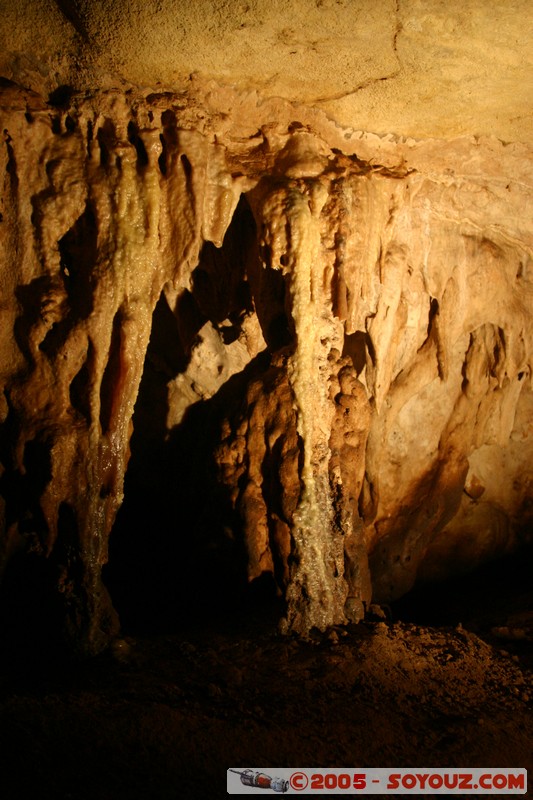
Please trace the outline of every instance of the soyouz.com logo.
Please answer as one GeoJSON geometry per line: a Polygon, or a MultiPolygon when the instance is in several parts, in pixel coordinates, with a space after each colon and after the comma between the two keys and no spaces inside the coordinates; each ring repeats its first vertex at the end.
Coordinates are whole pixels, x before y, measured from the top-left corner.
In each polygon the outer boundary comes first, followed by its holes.
{"type": "Polygon", "coordinates": [[[525,795],[527,791],[527,771],[523,769],[494,768],[462,769],[411,768],[367,769],[339,768],[335,769],[309,768],[229,768],[227,772],[227,794],[332,794],[401,794],[452,795],[485,794],[490,795],[507,794],[525,795]]]}

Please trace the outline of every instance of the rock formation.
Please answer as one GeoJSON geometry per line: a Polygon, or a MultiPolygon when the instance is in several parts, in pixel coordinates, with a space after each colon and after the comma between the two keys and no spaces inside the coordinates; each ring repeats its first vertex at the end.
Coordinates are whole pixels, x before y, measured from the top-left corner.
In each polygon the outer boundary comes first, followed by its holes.
{"type": "Polygon", "coordinates": [[[507,144],[493,137],[415,138],[360,132],[334,122],[314,105],[299,104],[197,79],[184,92],[136,88],[67,93],[46,98],[9,80],[3,80],[0,233],[2,396],[0,447],[1,557],[5,618],[30,581],[29,619],[53,618],[82,652],[98,652],[118,630],[118,620],[102,578],[111,530],[124,498],[124,479],[136,435],[139,485],[166,480],[142,464],[142,453],[163,448],[184,462],[172,478],[192,487],[188,518],[204,519],[194,544],[200,583],[204,553],[227,545],[228,560],[241,558],[249,581],[268,573],[287,603],[282,629],[299,633],[361,619],[370,601],[387,602],[410,590],[418,576],[431,580],[468,568],[529,541],[532,515],[533,187],[533,152],[528,144],[507,144]],[[207,469],[212,493],[201,499],[207,469]],[[183,436],[196,456],[186,463],[183,436]]]}

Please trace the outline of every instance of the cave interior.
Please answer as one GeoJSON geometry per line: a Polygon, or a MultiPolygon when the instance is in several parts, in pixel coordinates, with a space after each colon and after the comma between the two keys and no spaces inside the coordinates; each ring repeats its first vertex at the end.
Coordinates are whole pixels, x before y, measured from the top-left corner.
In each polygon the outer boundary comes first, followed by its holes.
{"type": "Polygon", "coordinates": [[[533,767],[533,265],[533,64],[524,32],[533,21],[528,0],[458,2],[297,0],[290,4],[207,0],[193,7],[181,0],[86,3],[82,0],[7,1],[0,26],[0,114],[3,134],[0,164],[0,577],[0,749],[6,756],[6,799],[39,786],[41,797],[114,800],[133,797],[211,796],[229,768],[247,765],[533,767]]]}

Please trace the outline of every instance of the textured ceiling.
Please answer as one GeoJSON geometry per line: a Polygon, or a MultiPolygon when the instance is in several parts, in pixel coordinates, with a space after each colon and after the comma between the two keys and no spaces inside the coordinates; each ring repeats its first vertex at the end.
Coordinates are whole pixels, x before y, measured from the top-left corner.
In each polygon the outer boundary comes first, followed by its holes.
{"type": "Polygon", "coordinates": [[[452,137],[465,134],[492,135],[507,141],[533,142],[533,3],[529,0],[230,0],[101,0],[0,0],[0,75],[46,95],[63,84],[79,89],[129,85],[181,89],[192,75],[245,89],[254,88],[264,95],[318,106],[342,125],[375,132],[417,137],[452,137]]]}

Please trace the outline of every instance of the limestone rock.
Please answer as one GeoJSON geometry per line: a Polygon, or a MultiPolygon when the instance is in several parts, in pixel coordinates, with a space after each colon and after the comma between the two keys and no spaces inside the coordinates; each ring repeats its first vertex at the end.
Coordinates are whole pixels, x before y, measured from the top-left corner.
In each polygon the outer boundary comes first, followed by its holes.
{"type": "Polygon", "coordinates": [[[245,0],[205,0],[192,4],[187,0],[100,0],[3,0],[0,30],[0,75],[61,104],[74,92],[140,87],[161,93],[187,89],[197,80],[215,79],[242,92],[317,106],[344,127],[417,138],[452,138],[465,135],[492,135],[507,141],[533,141],[530,111],[533,63],[528,32],[533,24],[533,10],[529,0],[418,0],[245,0]]]}
{"type": "Polygon", "coordinates": [[[370,601],[387,602],[408,590],[419,576],[439,577],[512,549],[528,539],[531,521],[533,296],[532,153],[528,146],[475,138],[411,141],[345,130],[314,109],[277,100],[266,101],[212,83],[200,84],[186,97],[178,92],[111,91],[84,98],[75,96],[61,109],[9,87],[2,117],[0,272],[3,320],[0,336],[2,399],[1,459],[2,563],[6,587],[15,585],[29,563],[38,563],[71,637],[83,651],[97,652],[116,631],[117,621],[100,574],[108,556],[108,538],[123,499],[133,420],[147,438],[169,443],[191,428],[195,408],[218,410],[209,429],[210,467],[231,508],[231,537],[245,549],[249,580],[271,572],[287,605],[284,629],[302,633],[359,618],[370,601]],[[134,417],[141,379],[145,387],[134,417]]]}

